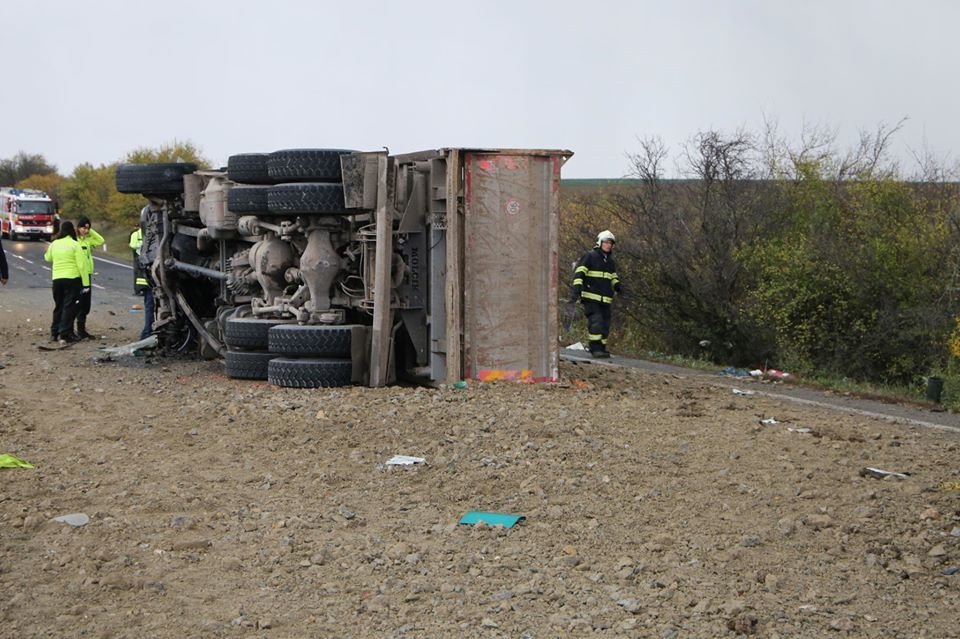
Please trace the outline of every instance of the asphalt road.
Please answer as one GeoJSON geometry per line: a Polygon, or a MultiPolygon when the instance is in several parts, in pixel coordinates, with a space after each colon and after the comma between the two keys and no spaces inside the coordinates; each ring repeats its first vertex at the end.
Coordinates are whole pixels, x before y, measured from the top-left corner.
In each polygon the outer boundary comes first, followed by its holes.
{"type": "MultiPolygon", "coordinates": [[[[2,240],[9,268],[10,276],[6,289],[19,292],[32,303],[48,304],[52,311],[51,272],[49,263],[45,262],[43,257],[49,243],[45,241],[33,240],[20,240],[16,241],[2,240]],[[36,296],[29,293],[40,294],[42,290],[48,293],[36,296]]],[[[94,251],[95,270],[92,280],[93,292],[91,314],[91,321],[94,321],[98,312],[107,309],[111,309],[114,313],[127,312],[131,305],[142,302],[142,297],[135,295],[133,291],[133,273],[132,266],[94,251]]]]}
{"type": "Polygon", "coordinates": [[[939,406],[918,404],[890,403],[806,387],[801,384],[783,383],[762,383],[748,378],[744,379],[724,376],[695,369],[690,369],[661,363],[615,356],[608,360],[594,360],[583,350],[561,349],[561,357],[566,360],[591,365],[629,367],[663,374],[701,377],[710,383],[735,389],[796,403],[819,407],[872,417],[923,428],[952,431],[960,434],[960,414],[944,411],[939,406]]]}

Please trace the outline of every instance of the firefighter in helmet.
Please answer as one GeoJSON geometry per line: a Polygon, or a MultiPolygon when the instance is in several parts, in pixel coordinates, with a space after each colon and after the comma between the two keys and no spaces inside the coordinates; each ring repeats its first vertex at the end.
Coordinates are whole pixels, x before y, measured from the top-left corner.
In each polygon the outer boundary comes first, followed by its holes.
{"type": "Polygon", "coordinates": [[[573,285],[573,302],[581,302],[588,322],[589,350],[593,358],[609,358],[610,354],[607,348],[608,337],[611,323],[611,310],[614,294],[622,295],[622,289],[612,252],[616,239],[612,231],[604,230],[597,235],[595,246],[584,254],[577,263],[574,274],[573,285]]]}

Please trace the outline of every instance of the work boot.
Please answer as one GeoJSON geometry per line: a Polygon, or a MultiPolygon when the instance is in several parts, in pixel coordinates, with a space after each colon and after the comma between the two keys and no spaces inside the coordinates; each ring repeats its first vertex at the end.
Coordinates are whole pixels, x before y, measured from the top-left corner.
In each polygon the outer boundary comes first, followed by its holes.
{"type": "Polygon", "coordinates": [[[591,353],[593,358],[602,359],[610,358],[611,356],[609,352],[605,350],[598,350],[591,353]]]}
{"type": "Polygon", "coordinates": [[[80,339],[88,339],[93,340],[97,338],[88,333],[84,330],[79,330],[77,333],[77,337],[80,339]]]}

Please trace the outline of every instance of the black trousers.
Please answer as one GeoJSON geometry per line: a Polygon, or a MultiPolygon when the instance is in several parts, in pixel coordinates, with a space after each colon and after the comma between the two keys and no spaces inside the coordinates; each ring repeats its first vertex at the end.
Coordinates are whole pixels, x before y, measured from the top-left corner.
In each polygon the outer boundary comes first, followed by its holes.
{"type": "Polygon", "coordinates": [[[77,329],[77,333],[85,333],[86,331],[85,327],[87,317],[91,310],[92,294],[92,284],[87,288],[85,293],[82,288],[78,303],[78,309],[76,319],[77,329]]]}
{"type": "Polygon", "coordinates": [[[592,301],[584,301],[583,305],[588,324],[588,330],[589,348],[590,352],[605,351],[611,324],[611,305],[592,301]]]}
{"type": "Polygon", "coordinates": [[[73,334],[73,325],[79,309],[79,300],[82,293],[82,282],[81,278],[67,279],[53,279],[53,288],[54,308],[51,326],[51,336],[55,338],[68,336],[73,334]]]}

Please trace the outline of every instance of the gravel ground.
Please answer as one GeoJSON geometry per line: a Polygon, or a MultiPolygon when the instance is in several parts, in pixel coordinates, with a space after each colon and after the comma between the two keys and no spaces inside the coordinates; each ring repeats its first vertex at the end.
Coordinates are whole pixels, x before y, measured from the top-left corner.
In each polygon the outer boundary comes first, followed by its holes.
{"type": "MultiPolygon", "coordinates": [[[[557,385],[473,384],[465,388],[416,388],[295,390],[227,379],[218,363],[144,358],[97,362],[97,346],[88,342],[60,352],[43,352],[48,291],[3,297],[0,333],[0,451],[29,460],[36,468],[0,470],[0,635],[12,637],[578,637],[958,637],[960,574],[944,574],[960,564],[960,433],[919,428],[756,395],[738,395],[701,377],[565,363],[557,385]],[[462,514],[474,510],[516,513],[527,518],[511,529],[457,524],[462,514]],[[425,457],[423,467],[384,466],[395,453],[425,457]],[[908,473],[906,479],[877,479],[862,472],[866,466],[908,473]],[[79,528],[51,519],[82,512],[90,521],[79,528]]],[[[91,321],[106,345],[134,340],[140,319],[100,312],[91,321]]]]}

